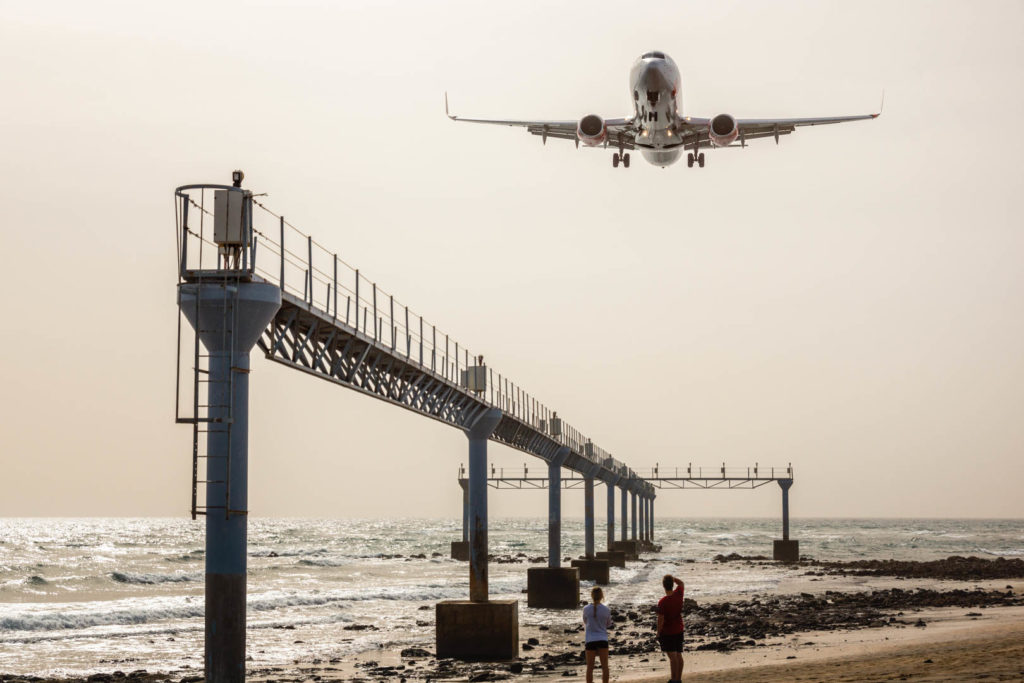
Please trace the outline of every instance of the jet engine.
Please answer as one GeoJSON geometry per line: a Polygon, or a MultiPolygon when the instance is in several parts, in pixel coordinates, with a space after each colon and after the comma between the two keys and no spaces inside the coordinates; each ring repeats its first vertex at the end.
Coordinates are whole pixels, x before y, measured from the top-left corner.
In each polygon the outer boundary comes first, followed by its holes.
{"type": "Polygon", "coordinates": [[[738,124],[735,118],[728,114],[720,114],[712,118],[709,129],[709,137],[712,143],[718,147],[724,147],[733,143],[737,138],[739,134],[738,124]]]}
{"type": "Polygon", "coordinates": [[[600,116],[592,114],[584,116],[579,122],[577,129],[577,136],[580,142],[588,146],[597,146],[602,144],[606,141],[607,135],[607,129],[603,120],[600,116]]]}

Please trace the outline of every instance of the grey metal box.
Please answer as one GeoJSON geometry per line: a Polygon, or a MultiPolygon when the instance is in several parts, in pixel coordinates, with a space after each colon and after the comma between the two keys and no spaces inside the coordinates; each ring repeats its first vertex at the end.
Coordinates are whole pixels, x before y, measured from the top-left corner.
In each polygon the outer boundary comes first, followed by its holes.
{"type": "Polygon", "coordinates": [[[215,190],[214,195],[214,242],[220,245],[242,245],[245,240],[243,209],[243,193],[226,190],[215,190]]]}
{"type": "Polygon", "coordinates": [[[562,432],[562,423],[561,419],[556,416],[552,416],[550,420],[550,434],[554,436],[560,436],[562,432]]]}
{"type": "Polygon", "coordinates": [[[486,366],[472,366],[461,372],[461,383],[464,388],[474,392],[481,393],[486,391],[486,366]]]}

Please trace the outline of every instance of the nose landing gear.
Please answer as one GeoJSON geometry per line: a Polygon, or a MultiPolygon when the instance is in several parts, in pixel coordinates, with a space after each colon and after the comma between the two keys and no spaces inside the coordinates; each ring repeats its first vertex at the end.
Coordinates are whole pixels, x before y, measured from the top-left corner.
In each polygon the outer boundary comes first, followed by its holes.
{"type": "Polygon", "coordinates": [[[630,163],[630,153],[624,153],[620,155],[620,153],[613,153],[612,162],[613,167],[618,168],[620,161],[624,167],[629,169],[630,163]]]}
{"type": "Polygon", "coordinates": [[[695,162],[697,163],[700,168],[703,168],[705,164],[705,157],[704,153],[700,153],[695,155],[694,153],[688,153],[687,160],[687,167],[692,168],[695,162]]]}

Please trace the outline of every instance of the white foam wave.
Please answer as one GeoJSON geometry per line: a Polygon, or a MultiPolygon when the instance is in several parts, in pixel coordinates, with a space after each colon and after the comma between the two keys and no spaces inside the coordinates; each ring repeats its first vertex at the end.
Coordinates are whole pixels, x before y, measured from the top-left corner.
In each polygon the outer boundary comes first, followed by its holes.
{"type": "Polygon", "coordinates": [[[1024,556],[1024,549],[1002,550],[991,550],[983,548],[979,548],[979,552],[999,557],[1015,557],[1024,556]]]}
{"type": "MultiPolygon", "coordinates": [[[[19,610],[17,604],[0,617],[0,634],[6,631],[33,631],[78,630],[99,626],[132,625],[200,617],[204,614],[203,598],[173,597],[125,601],[32,605],[19,610]]],[[[412,586],[381,586],[375,589],[351,589],[317,593],[287,593],[275,591],[249,596],[247,604],[250,611],[269,612],[296,607],[315,607],[347,602],[359,602],[377,600],[418,602],[454,598],[464,594],[464,587],[450,584],[433,584],[412,586]]]]}

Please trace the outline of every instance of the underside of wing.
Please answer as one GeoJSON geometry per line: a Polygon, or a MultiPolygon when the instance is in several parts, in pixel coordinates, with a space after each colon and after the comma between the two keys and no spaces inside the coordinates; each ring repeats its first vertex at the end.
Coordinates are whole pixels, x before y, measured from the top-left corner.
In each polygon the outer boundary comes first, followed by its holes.
{"type": "Polygon", "coordinates": [[[736,124],[738,131],[737,141],[741,146],[751,140],[768,137],[773,137],[777,141],[780,136],[791,134],[799,127],[825,125],[878,118],[879,114],[832,117],[769,119],[737,119],[736,124]]]}
{"type": "MultiPolygon", "coordinates": [[[[467,118],[451,114],[448,108],[447,94],[445,98],[446,115],[454,121],[525,128],[530,133],[541,137],[545,142],[548,138],[572,140],[579,144],[580,140],[579,126],[587,124],[596,125],[602,130],[595,134],[590,142],[600,137],[600,144],[633,149],[632,139],[634,131],[632,119],[621,118],[605,119],[591,115],[579,120],[535,120],[467,118]]],[[[584,139],[587,143],[586,132],[584,139]]]]}

